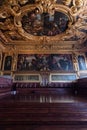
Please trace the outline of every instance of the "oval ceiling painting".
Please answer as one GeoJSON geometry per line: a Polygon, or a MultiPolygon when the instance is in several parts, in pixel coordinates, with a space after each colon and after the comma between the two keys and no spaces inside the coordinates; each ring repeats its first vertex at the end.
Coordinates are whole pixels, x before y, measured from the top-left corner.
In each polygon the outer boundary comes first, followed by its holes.
{"type": "Polygon", "coordinates": [[[68,24],[69,20],[68,16],[61,12],[55,11],[54,15],[52,15],[48,13],[44,13],[40,14],[38,9],[35,9],[35,10],[28,12],[23,16],[21,22],[22,22],[22,26],[25,31],[26,32],[32,35],[37,36],[45,36],[43,35],[50,36],[54,36],[58,34],[60,34],[65,31],[68,27],[68,24]]]}

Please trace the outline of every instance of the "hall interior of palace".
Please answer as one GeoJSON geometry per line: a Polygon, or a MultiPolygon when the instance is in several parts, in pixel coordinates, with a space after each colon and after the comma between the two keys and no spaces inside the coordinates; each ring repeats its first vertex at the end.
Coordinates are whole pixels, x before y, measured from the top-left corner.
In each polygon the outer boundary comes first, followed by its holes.
{"type": "Polygon", "coordinates": [[[79,123],[81,123],[81,130],[85,129],[87,124],[87,111],[85,107],[87,98],[87,35],[87,0],[0,0],[0,103],[2,114],[0,114],[1,129],[7,130],[12,130],[12,124],[14,124],[14,129],[21,129],[27,130],[29,124],[29,130],[40,130],[39,125],[42,125],[41,129],[52,130],[50,129],[65,130],[65,124],[67,129],[72,130],[71,127],[72,125],[73,130],[77,128],[80,130],[79,123]],[[24,127],[21,127],[22,123],[20,122],[24,122],[24,127]],[[79,104],[84,103],[84,107],[79,104]],[[4,125],[9,125],[8,129],[4,125]],[[61,116],[58,117],[57,118],[56,114],[61,116]],[[29,117],[26,118],[27,113],[29,117]],[[38,120],[36,118],[38,114],[38,120]],[[67,120],[65,123],[66,118],[67,116],[67,120]],[[23,117],[25,119],[20,119],[23,117]],[[20,108],[23,107],[23,110],[20,108]],[[63,112],[64,106],[65,108],[63,112]],[[80,114],[85,113],[82,115],[80,114]],[[12,108],[15,107],[15,109],[12,108]],[[72,113],[69,112],[72,111],[72,113]],[[18,128],[15,127],[18,126],[18,128]]]}

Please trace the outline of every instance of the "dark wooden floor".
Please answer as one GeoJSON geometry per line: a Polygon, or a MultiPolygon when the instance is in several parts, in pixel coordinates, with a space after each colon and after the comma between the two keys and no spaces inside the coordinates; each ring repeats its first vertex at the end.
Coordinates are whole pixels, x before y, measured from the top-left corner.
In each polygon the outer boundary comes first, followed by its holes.
{"type": "Polygon", "coordinates": [[[73,94],[68,92],[63,89],[59,89],[56,93],[44,93],[42,94],[33,92],[31,93],[23,94],[18,94],[18,93],[15,95],[11,94],[0,98],[0,130],[87,130],[87,100],[86,96],[74,95],[73,94]]]}

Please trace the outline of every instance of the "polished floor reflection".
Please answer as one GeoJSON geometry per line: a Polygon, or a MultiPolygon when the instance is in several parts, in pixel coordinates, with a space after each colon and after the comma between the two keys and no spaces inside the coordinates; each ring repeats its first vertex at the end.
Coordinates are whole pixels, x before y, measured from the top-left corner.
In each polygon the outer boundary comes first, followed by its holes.
{"type": "Polygon", "coordinates": [[[14,101],[14,100],[18,102],[30,102],[45,103],[64,103],[62,102],[67,103],[71,102],[69,103],[71,103],[79,101],[75,98],[77,97],[72,95],[74,94],[71,94],[68,92],[62,89],[60,89],[55,92],[57,93],[53,93],[49,92],[50,93],[46,92],[48,93],[43,93],[32,91],[28,93],[20,93],[15,91],[11,92],[11,94],[7,96],[2,99],[3,98],[1,98],[4,102],[5,100],[8,101],[14,101]]]}
{"type": "Polygon", "coordinates": [[[8,100],[16,100],[22,102],[33,102],[46,103],[53,103],[66,102],[74,102],[75,100],[76,99],[72,96],[61,96],[57,95],[43,94],[39,95],[41,94],[28,94],[30,95],[26,94],[28,95],[23,94],[21,95],[12,95],[8,97],[5,98],[8,100]]]}
{"type": "Polygon", "coordinates": [[[24,91],[20,92],[19,91],[15,92],[15,91],[6,96],[0,98],[0,130],[54,130],[52,129],[59,130],[87,130],[87,99],[86,97],[82,97],[76,93],[76,95],[69,91],[65,91],[68,89],[58,89],[58,90],[54,92],[50,91],[38,92],[39,91],[30,91],[26,93],[24,91]]]}

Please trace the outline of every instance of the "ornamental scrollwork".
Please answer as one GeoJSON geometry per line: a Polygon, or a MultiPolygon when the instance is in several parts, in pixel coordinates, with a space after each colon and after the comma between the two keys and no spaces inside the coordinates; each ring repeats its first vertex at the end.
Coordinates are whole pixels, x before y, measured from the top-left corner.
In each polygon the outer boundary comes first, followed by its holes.
{"type": "MultiPolygon", "coordinates": [[[[35,45],[36,41],[41,44],[42,44],[41,47],[44,48],[43,45],[47,45],[47,48],[51,48],[49,46],[49,42],[50,44],[53,40],[56,44],[60,44],[59,41],[79,41],[81,42],[85,39],[87,39],[87,1],[85,0],[62,0],[60,3],[59,0],[13,0],[6,0],[2,2],[0,8],[0,32],[1,36],[0,38],[4,40],[4,42],[20,41],[26,41],[30,43],[32,40],[33,45],[35,45]]],[[[78,44],[80,42],[76,43],[78,44]]]]}

